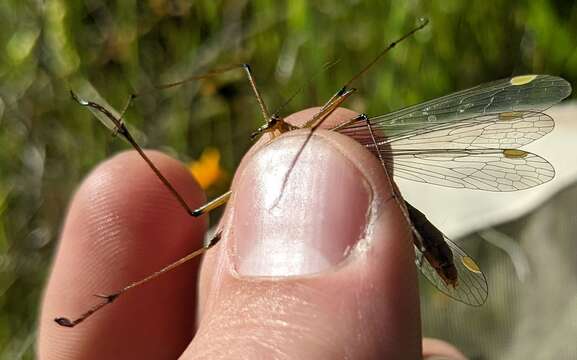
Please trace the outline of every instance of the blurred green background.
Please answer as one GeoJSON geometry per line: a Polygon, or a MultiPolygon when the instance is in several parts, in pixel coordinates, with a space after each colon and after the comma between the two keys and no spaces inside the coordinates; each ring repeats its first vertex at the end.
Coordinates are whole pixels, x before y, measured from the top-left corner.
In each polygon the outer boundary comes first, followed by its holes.
{"type": "MultiPolygon", "coordinates": [[[[284,115],[300,109],[321,104],[389,42],[413,27],[418,17],[430,18],[430,26],[399,46],[355,85],[360,90],[345,106],[376,115],[491,80],[526,73],[546,73],[560,76],[577,85],[577,4],[570,1],[414,1],[396,2],[370,1],[244,1],[126,0],[117,2],[97,0],[3,0],[0,5],[0,359],[33,358],[38,305],[68,201],[81,180],[97,163],[128,146],[114,137],[83,108],[72,102],[68,93],[72,87],[86,97],[91,87],[112,106],[120,110],[131,93],[151,90],[155,86],[235,63],[250,63],[268,106],[274,110],[299,87],[303,89],[283,111],[284,115]],[[322,71],[324,63],[339,61],[328,71],[322,71]]],[[[138,98],[125,117],[143,146],[161,149],[186,162],[199,158],[203,151],[214,146],[220,152],[222,172],[228,173],[208,189],[209,197],[225,190],[238,162],[251,144],[248,134],[262,123],[258,107],[240,70],[161,92],[152,92],[138,98]]],[[[490,250],[480,239],[471,239],[480,263],[486,266],[495,301],[478,310],[450,302],[424,289],[423,317],[425,334],[448,339],[466,351],[471,358],[527,358],[522,354],[535,354],[535,326],[543,332],[560,324],[532,320],[535,314],[519,314],[510,299],[525,296],[504,253],[490,250]]],[[[574,223],[559,213],[571,213],[576,191],[570,189],[561,197],[567,204],[549,203],[555,221],[574,223]]],[[[564,358],[552,355],[571,354],[562,338],[540,339],[539,347],[547,349],[543,358],[564,358]]],[[[500,227],[500,231],[517,237],[534,224],[531,217],[500,227]]],[[[574,342],[577,331],[577,313],[567,325],[564,339],[574,342]]],[[[577,308],[577,299],[573,294],[568,300],[577,308]]],[[[575,273],[567,279],[575,286],[575,273]]]]}

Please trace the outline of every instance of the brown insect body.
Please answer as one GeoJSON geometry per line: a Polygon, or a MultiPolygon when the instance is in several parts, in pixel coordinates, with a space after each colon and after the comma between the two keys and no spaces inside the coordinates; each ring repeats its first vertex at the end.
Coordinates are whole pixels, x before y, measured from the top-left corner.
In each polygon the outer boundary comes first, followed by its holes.
{"type": "Polygon", "coordinates": [[[420,238],[415,240],[415,245],[418,246],[420,245],[423,255],[442,279],[447,286],[458,287],[458,272],[455,266],[452,252],[444,239],[444,235],[433,225],[429,221],[425,215],[407,202],[405,204],[410,218],[416,231],[421,235],[420,238]]]}

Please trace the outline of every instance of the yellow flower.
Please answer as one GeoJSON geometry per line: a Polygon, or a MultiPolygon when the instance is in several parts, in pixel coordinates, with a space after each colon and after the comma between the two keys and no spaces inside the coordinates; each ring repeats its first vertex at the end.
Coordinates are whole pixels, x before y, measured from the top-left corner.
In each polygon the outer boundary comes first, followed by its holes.
{"type": "Polygon", "coordinates": [[[188,167],[193,176],[195,177],[199,184],[204,189],[206,189],[213,185],[225,176],[225,172],[220,168],[220,153],[218,149],[214,148],[205,148],[203,151],[199,159],[190,163],[188,167]]]}

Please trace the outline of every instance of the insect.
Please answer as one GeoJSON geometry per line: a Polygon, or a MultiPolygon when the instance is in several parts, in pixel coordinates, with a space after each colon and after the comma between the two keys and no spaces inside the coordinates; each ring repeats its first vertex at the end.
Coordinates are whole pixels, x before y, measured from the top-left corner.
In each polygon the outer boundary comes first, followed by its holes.
{"type": "MultiPolygon", "coordinates": [[[[518,148],[545,135],[553,129],[553,119],[540,112],[570,95],[571,85],[563,79],[547,75],[528,75],[495,81],[384,115],[370,118],[363,113],[332,129],[355,139],[378,157],[386,173],[393,173],[397,177],[442,186],[490,191],[511,191],[525,189],[547,182],[554,177],[553,167],[543,158],[518,148]]],[[[398,200],[412,228],[417,265],[426,278],[441,291],[459,301],[476,306],[483,305],[488,295],[487,281],[476,262],[427,220],[426,216],[409,204],[398,200]]],[[[81,105],[88,107],[107,127],[131,144],[186,211],[192,216],[200,216],[225,203],[232,193],[227,192],[199,209],[192,209],[140,148],[122,120],[122,116],[117,116],[99,104],[84,100],[72,93],[72,97],[81,105]]],[[[307,141],[329,115],[343,103],[355,90],[350,85],[399,42],[407,38],[427,25],[425,21],[386,48],[326,102],[320,109],[303,127],[310,129],[307,141]]],[[[115,300],[124,293],[184,263],[208,250],[220,240],[219,232],[205,246],[145,278],[135,282],[112,294],[100,296],[104,299],[73,321],[62,317],[54,320],[60,325],[72,328],[115,300]]],[[[249,66],[241,65],[247,76],[266,123],[254,133],[253,137],[266,132],[275,136],[296,129],[277,114],[270,115],[255,83],[249,66]]],[[[200,80],[203,76],[189,78],[200,80]]],[[[299,152],[293,161],[298,161],[299,152]]]]}

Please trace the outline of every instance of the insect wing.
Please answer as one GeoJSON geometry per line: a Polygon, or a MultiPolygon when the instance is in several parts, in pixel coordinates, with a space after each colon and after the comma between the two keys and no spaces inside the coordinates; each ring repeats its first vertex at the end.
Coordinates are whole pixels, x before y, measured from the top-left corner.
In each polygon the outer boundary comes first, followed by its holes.
{"type": "MultiPolygon", "coordinates": [[[[389,137],[385,137],[381,132],[376,140],[379,145],[389,144],[392,152],[409,149],[413,150],[436,149],[476,149],[480,148],[509,149],[521,147],[539,139],[553,130],[555,121],[547,114],[531,111],[522,111],[480,115],[454,122],[439,124],[435,124],[389,137]]],[[[371,126],[375,129],[375,125],[371,122],[371,126]]]]}
{"type": "MultiPolygon", "coordinates": [[[[399,110],[388,114],[371,118],[371,123],[375,132],[390,138],[400,134],[406,134],[411,131],[436,125],[457,122],[485,114],[512,113],[525,111],[540,112],[567,97],[571,92],[571,85],[564,79],[549,75],[525,75],[507,79],[503,79],[481,85],[399,110]]],[[[346,127],[352,130],[362,130],[364,123],[354,123],[346,127]]]]}
{"type": "Polygon", "coordinates": [[[392,159],[384,156],[386,166],[390,168],[393,162],[394,176],[398,178],[447,187],[498,192],[507,192],[527,189],[547,182],[554,178],[555,174],[553,166],[546,160],[539,156],[532,153],[516,149],[476,149],[472,150],[435,150],[405,151],[395,152],[392,159]]]}
{"type": "MultiPolygon", "coordinates": [[[[495,81],[464,90],[376,117],[372,117],[370,121],[374,131],[381,136],[391,139],[398,135],[419,134],[418,129],[429,128],[450,123],[455,123],[483,115],[505,113],[501,120],[506,120],[508,114],[513,117],[519,112],[540,112],[567,97],[572,91],[570,84],[562,78],[549,75],[525,75],[495,81]]],[[[365,122],[355,122],[339,130],[351,136],[366,135],[365,122]]]]}
{"type": "Polygon", "coordinates": [[[454,287],[447,284],[437,272],[437,271],[428,261],[421,250],[416,246],[414,246],[416,258],[416,265],[428,281],[440,291],[452,298],[463,303],[474,306],[481,306],[486,302],[488,295],[488,285],[485,276],[475,261],[463,250],[457,245],[445,236],[444,239],[452,252],[454,264],[457,270],[458,276],[458,284],[454,287]]]}
{"type": "Polygon", "coordinates": [[[476,116],[456,122],[431,125],[387,138],[375,134],[374,141],[367,130],[357,131],[352,135],[345,130],[346,134],[350,135],[378,156],[378,151],[386,166],[393,169],[394,175],[399,178],[447,187],[501,192],[527,189],[547,182],[553,178],[555,174],[553,166],[540,156],[515,148],[525,145],[549,133],[554,128],[554,121],[550,116],[537,112],[508,112],[476,116]]]}

